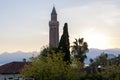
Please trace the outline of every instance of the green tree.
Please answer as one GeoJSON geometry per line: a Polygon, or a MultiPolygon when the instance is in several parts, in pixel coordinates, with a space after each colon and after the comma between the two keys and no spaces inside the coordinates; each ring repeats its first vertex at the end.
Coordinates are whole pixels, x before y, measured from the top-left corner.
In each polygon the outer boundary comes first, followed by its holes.
{"type": "Polygon", "coordinates": [[[109,59],[109,64],[112,65],[119,65],[120,63],[120,53],[118,56],[111,59],[109,59]]]}
{"type": "Polygon", "coordinates": [[[95,59],[95,62],[96,66],[100,66],[99,65],[103,67],[105,67],[109,65],[108,60],[108,54],[103,52],[102,54],[95,59]]]}
{"type": "Polygon", "coordinates": [[[89,51],[87,42],[86,41],[85,43],[83,38],[78,38],[80,39],[75,39],[74,43],[73,41],[72,52],[73,54],[77,54],[74,56],[79,60],[77,61],[81,61],[83,64],[86,57],[87,59],[86,53],[89,51]]]}
{"type": "Polygon", "coordinates": [[[74,67],[67,64],[65,63],[67,62],[63,61],[63,53],[59,53],[57,54],[50,54],[46,57],[44,58],[47,60],[44,60],[40,58],[33,58],[32,61],[31,65],[26,65],[22,71],[21,72],[21,73],[25,78],[29,78],[31,77],[36,79],[34,80],[79,80],[81,76],[82,78],[84,75],[84,73],[80,73],[79,70],[81,66],[81,63],[78,64],[80,65],[77,65],[74,67]]]}
{"type": "Polygon", "coordinates": [[[101,80],[120,80],[120,65],[109,65],[111,66],[107,66],[106,68],[107,69],[99,73],[101,76],[101,80]]]}
{"type": "Polygon", "coordinates": [[[42,51],[40,53],[39,58],[41,55],[47,57],[49,53],[50,55],[51,51],[49,47],[43,47],[42,51]]]}
{"type": "Polygon", "coordinates": [[[47,47],[43,47],[43,49],[41,51],[39,56],[41,56],[41,55],[46,57],[50,54],[55,53],[57,53],[57,48],[52,48],[45,46],[47,47]]]}
{"type": "Polygon", "coordinates": [[[89,59],[90,63],[91,64],[95,61],[91,58],[89,59]]]}
{"type": "Polygon", "coordinates": [[[64,56],[64,61],[68,61],[69,63],[70,59],[70,49],[69,51],[70,45],[69,40],[68,27],[67,23],[65,23],[63,29],[63,33],[60,40],[59,47],[58,45],[58,50],[66,54],[64,56]]]}

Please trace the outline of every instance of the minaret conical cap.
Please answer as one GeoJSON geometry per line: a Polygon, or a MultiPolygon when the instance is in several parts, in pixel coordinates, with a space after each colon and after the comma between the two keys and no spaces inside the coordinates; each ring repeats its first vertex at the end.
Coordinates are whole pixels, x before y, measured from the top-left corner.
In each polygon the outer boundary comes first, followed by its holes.
{"type": "Polygon", "coordinates": [[[57,15],[55,7],[53,5],[53,9],[51,15],[57,15]]]}

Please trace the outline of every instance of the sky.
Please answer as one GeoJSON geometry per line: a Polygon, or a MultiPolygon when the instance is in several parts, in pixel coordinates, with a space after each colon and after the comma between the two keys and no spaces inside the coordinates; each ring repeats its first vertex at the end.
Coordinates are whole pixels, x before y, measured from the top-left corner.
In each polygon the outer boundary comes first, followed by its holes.
{"type": "Polygon", "coordinates": [[[58,15],[58,20],[60,24],[59,28],[60,30],[60,36],[62,35],[63,27],[65,22],[69,23],[68,24],[69,34],[71,46],[75,38],[82,38],[83,36],[84,40],[88,43],[89,48],[107,49],[112,48],[120,48],[120,0],[0,0],[0,54],[4,52],[8,52],[23,51],[27,52],[34,51],[39,51],[44,47],[42,46],[47,46],[49,41],[49,27],[48,23],[50,20],[50,15],[54,4],[58,15]]]}

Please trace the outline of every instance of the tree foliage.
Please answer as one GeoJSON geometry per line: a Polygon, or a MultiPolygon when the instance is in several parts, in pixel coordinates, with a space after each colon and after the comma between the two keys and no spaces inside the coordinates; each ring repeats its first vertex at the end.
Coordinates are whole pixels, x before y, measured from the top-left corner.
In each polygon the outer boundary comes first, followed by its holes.
{"type": "Polygon", "coordinates": [[[101,75],[103,79],[101,80],[105,79],[103,80],[120,80],[120,63],[119,65],[115,65],[107,66],[106,69],[107,70],[105,70],[98,74],[102,74],[101,75]]]}
{"type": "Polygon", "coordinates": [[[87,42],[86,41],[85,43],[83,38],[78,38],[80,39],[75,39],[74,43],[73,41],[72,52],[73,54],[77,54],[74,56],[79,60],[77,61],[81,61],[83,63],[85,59],[86,57],[87,59],[86,52],[88,52],[89,51],[87,42]]]}
{"type": "Polygon", "coordinates": [[[39,56],[42,56],[46,57],[50,54],[57,53],[57,48],[46,47],[42,47],[44,48],[42,49],[39,56]]]}
{"type": "Polygon", "coordinates": [[[66,54],[64,56],[64,61],[70,61],[70,49],[69,51],[70,45],[69,40],[68,27],[67,23],[65,23],[63,29],[63,33],[61,37],[60,42],[58,47],[58,51],[60,51],[66,54]]]}
{"type": "Polygon", "coordinates": [[[47,60],[43,60],[42,57],[45,57],[43,56],[40,58],[34,58],[32,61],[31,65],[26,65],[25,67],[21,72],[21,73],[25,78],[29,78],[31,77],[36,79],[37,80],[79,80],[80,76],[83,76],[83,74],[81,74],[80,75],[79,70],[82,64],[80,63],[74,67],[67,64],[65,63],[67,62],[63,61],[63,55],[60,55],[64,53],[62,53],[58,53],[60,54],[49,54],[47,57],[43,58],[47,60]]]}
{"type": "Polygon", "coordinates": [[[104,53],[100,53],[102,54],[94,59],[96,60],[92,60],[94,61],[90,64],[95,66],[96,66],[96,67],[100,65],[102,67],[104,67],[114,65],[119,65],[120,63],[120,56],[118,55],[117,57],[113,55],[112,56],[110,59],[109,55],[111,56],[111,55],[103,52],[104,53]]]}
{"type": "Polygon", "coordinates": [[[90,65],[91,72],[96,72],[91,75],[87,76],[90,80],[97,80],[95,79],[100,80],[120,80],[120,64],[118,60],[119,58],[119,56],[111,59],[107,57],[109,57],[110,56],[106,53],[103,53],[94,60],[92,60],[92,63],[90,65]]]}
{"type": "Polygon", "coordinates": [[[102,54],[95,59],[95,63],[98,67],[99,65],[103,67],[104,67],[108,65],[108,55],[107,54],[103,52],[102,54]]]}

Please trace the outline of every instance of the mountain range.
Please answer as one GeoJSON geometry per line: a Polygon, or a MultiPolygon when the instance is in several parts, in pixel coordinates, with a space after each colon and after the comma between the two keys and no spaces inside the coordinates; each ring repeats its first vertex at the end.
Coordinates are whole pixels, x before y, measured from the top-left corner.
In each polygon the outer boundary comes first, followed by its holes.
{"type": "Polygon", "coordinates": [[[19,51],[11,53],[5,52],[1,54],[0,55],[0,65],[4,64],[15,61],[23,61],[23,59],[26,59],[26,61],[29,61],[29,58],[35,56],[39,55],[39,52],[34,51],[32,52],[26,52],[19,51]]]}
{"type": "MultiPolygon", "coordinates": [[[[0,65],[15,61],[21,61],[25,58],[28,62],[29,60],[29,58],[33,56],[36,56],[40,54],[40,52],[32,51],[34,52],[26,52],[19,51],[11,53],[5,52],[0,54],[0,65]]],[[[85,61],[86,64],[89,64],[89,60],[90,58],[94,59],[102,53],[104,53],[102,52],[106,53],[110,55],[110,53],[112,57],[112,55],[117,56],[119,53],[120,55],[120,49],[115,48],[117,49],[104,49],[106,50],[95,49],[91,48],[87,54],[87,59],[85,61]]]]}
{"type": "Polygon", "coordinates": [[[108,58],[113,58],[119,55],[120,53],[120,49],[117,48],[113,49],[105,49],[103,50],[99,49],[91,48],[87,54],[87,59],[85,61],[86,65],[87,64],[91,63],[89,61],[90,58],[94,59],[99,56],[99,55],[103,53],[108,54],[108,58]]]}

